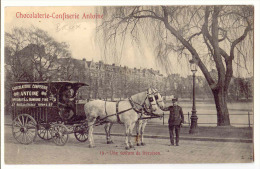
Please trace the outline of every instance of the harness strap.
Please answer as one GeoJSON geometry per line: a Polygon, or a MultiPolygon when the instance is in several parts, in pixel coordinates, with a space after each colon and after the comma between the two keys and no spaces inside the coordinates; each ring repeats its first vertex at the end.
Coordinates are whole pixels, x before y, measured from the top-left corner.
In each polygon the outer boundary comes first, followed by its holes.
{"type": "MultiPolygon", "coordinates": [[[[130,96],[129,101],[130,103],[132,108],[134,108],[132,109],[138,113],[141,113],[142,115],[142,110],[140,110],[136,109],[136,107],[133,102],[132,98],[130,96]]],[[[140,106],[141,106],[141,105],[140,104],[140,106]]],[[[142,105],[142,107],[143,107],[143,106],[142,105]]]]}
{"type": "Polygon", "coordinates": [[[130,108],[119,112],[118,107],[119,107],[119,103],[121,101],[116,102],[116,114],[118,123],[124,124],[120,121],[120,119],[119,115],[126,112],[131,110],[135,108],[132,107],[130,108]]]}
{"type": "Polygon", "coordinates": [[[141,117],[137,120],[142,120],[155,118],[161,118],[159,117],[151,116],[149,117],[141,117]]]}
{"type": "Polygon", "coordinates": [[[121,101],[117,101],[116,104],[116,111],[117,121],[118,123],[122,123],[120,120],[119,113],[118,112],[119,102],[121,101]]]}
{"type": "Polygon", "coordinates": [[[129,111],[133,109],[133,107],[130,108],[122,111],[120,112],[119,113],[118,106],[119,108],[119,103],[121,101],[119,101],[117,102],[116,103],[116,114],[113,114],[109,115],[107,114],[106,107],[106,101],[105,104],[105,109],[106,117],[105,117],[101,119],[100,119],[99,123],[101,124],[102,122],[106,122],[105,121],[108,117],[115,116],[116,115],[117,117],[117,119],[118,123],[123,124],[120,120],[120,119],[119,115],[125,112],[129,111]]]}
{"type": "Polygon", "coordinates": [[[106,109],[106,104],[107,102],[105,100],[105,108],[106,118],[108,115],[106,109]]]}
{"type": "Polygon", "coordinates": [[[160,117],[160,115],[158,115],[152,112],[148,112],[145,108],[144,110],[144,114],[151,117],[160,117]]]}

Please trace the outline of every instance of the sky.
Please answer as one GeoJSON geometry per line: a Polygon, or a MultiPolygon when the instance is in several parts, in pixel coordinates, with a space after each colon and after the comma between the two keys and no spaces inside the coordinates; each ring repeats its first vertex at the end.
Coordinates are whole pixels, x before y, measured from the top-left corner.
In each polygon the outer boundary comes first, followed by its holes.
{"type": "MultiPolygon", "coordinates": [[[[21,8],[13,7],[5,7],[5,31],[9,32],[15,27],[23,27],[27,28],[33,26],[37,27],[49,33],[56,41],[61,42],[65,42],[69,44],[72,55],[73,58],[80,59],[84,58],[88,61],[92,60],[96,62],[102,60],[101,55],[101,51],[100,44],[97,43],[95,39],[96,37],[96,26],[97,21],[94,19],[89,19],[82,17],[90,14],[94,15],[96,14],[101,15],[103,14],[96,13],[95,7],[25,7],[21,8]],[[78,19],[73,19],[41,18],[21,18],[21,16],[25,16],[26,13],[30,15],[39,13],[46,16],[48,14],[52,16],[56,16],[60,14],[69,14],[73,16],[78,16],[78,19]]],[[[160,70],[160,72],[166,75],[165,69],[158,64],[155,59],[155,55],[154,50],[149,44],[150,42],[144,42],[140,44],[139,49],[128,41],[127,41],[123,49],[121,62],[119,64],[122,66],[127,66],[131,68],[152,68],[156,70],[160,70]]],[[[176,56],[172,56],[171,59],[172,64],[172,68],[170,73],[175,73],[179,74],[184,77],[192,74],[187,63],[187,59],[179,59],[178,61],[176,56]]],[[[198,75],[202,76],[200,69],[197,74],[198,75]]],[[[110,60],[109,64],[114,62],[110,60]]]]}
{"type": "MultiPolygon", "coordinates": [[[[15,27],[23,27],[28,28],[34,26],[46,31],[56,40],[59,42],[66,42],[70,45],[70,49],[72,53],[72,57],[77,59],[81,59],[85,58],[89,61],[92,60],[96,62],[102,59],[101,56],[99,45],[95,40],[96,34],[96,20],[83,18],[84,14],[88,15],[92,14],[92,15],[96,14],[94,7],[25,7],[21,8],[11,7],[5,7],[5,31],[9,32],[15,27]],[[20,12],[24,17],[24,14],[47,14],[51,15],[54,13],[56,14],[53,15],[66,13],[67,14],[79,14],[79,19],[64,19],[42,18],[21,18],[20,12]]],[[[124,50],[123,50],[121,62],[119,64],[122,66],[127,66],[131,68],[152,68],[156,70],[160,70],[161,73],[165,74],[164,68],[157,64],[154,54],[153,50],[147,43],[143,43],[141,47],[142,52],[135,47],[130,43],[126,43],[124,50]]],[[[187,64],[185,70],[183,70],[183,66],[178,63],[176,59],[172,61],[178,64],[174,64],[172,73],[178,73],[185,77],[191,73],[187,64]]],[[[110,61],[110,65],[111,63],[114,61],[110,61]]]]}

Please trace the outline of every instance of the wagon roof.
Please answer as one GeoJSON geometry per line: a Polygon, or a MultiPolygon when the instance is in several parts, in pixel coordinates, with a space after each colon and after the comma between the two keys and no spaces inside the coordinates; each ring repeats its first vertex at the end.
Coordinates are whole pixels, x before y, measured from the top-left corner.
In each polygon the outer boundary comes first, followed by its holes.
{"type": "Polygon", "coordinates": [[[39,81],[37,82],[16,82],[13,84],[48,84],[52,86],[60,87],[68,85],[73,85],[71,86],[76,87],[78,88],[82,86],[89,86],[88,84],[80,82],[74,81],[50,81],[52,82],[44,81],[39,81]]]}

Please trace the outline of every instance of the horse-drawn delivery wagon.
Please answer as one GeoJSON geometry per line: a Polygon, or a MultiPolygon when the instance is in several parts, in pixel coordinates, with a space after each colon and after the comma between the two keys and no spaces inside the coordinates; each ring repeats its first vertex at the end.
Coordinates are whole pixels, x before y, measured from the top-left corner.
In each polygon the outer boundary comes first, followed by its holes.
{"type": "Polygon", "coordinates": [[[84,109],[84,103],[79,104],[76,97],[79,89],[83,86],[88,86],[87,84],[78,82],[64,81],[56,81],[52,82],[18,82],[13,84],[12,89],[12,116],[13,120],[12,131],[14,137],[19,143],[26,144],[32,143],[38,135],[41,139],[48,140],[52,139],[56,145],[64,145],[68,140],[68,134],[74,133],[76,139],[82,142],[86,141],[88,138],[88,128],[86,123],[84,109]],[[73,118],[70,117],[74,114],[73,118]]]}
{"type": "Polygon", "coordinates": [[[52,139],[56,145],[66,145],[70,133],[74,135],[78,141],[83,142],[89,140],[90,144],[90,147],[94,147],[94,140],[92,135],[94,126],[101,125],[106,123],[106,131],[107,143],[111,142],[110,135],[110,130],[113,123],[117,123],[124,124],[126,132],[126,148],[132,147],[132,145],[130,137],[134,126],[136,122],[147,118],[160,117],[156,112],[158,106],[163,107],[161,96],[156,89],[149,88],[145,91],[133,95],[126,99],[115,102],[98,100],[94,100],[87,103],[79,103],[76,97],[79,89],[83,86],[88,86],[87,84],[78,82],[60,81],[56,81],[52,82],[16,82],[12,87],[12,115],[13,121],[12,130],[14,138],[19,142],[23,144],[29,144],[33,142],[38,135],[41,139],[48,140],[52,139]]]}

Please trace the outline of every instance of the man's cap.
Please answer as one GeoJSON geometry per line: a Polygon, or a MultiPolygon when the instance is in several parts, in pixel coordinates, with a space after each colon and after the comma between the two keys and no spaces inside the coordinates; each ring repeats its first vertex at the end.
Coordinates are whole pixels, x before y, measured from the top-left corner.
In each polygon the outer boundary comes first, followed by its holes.
{"type": "Polygon", "coordinates": [[[177,97],[173,97],[172,100],[174,102],[178,101],[178,98],[177,97]]]}

